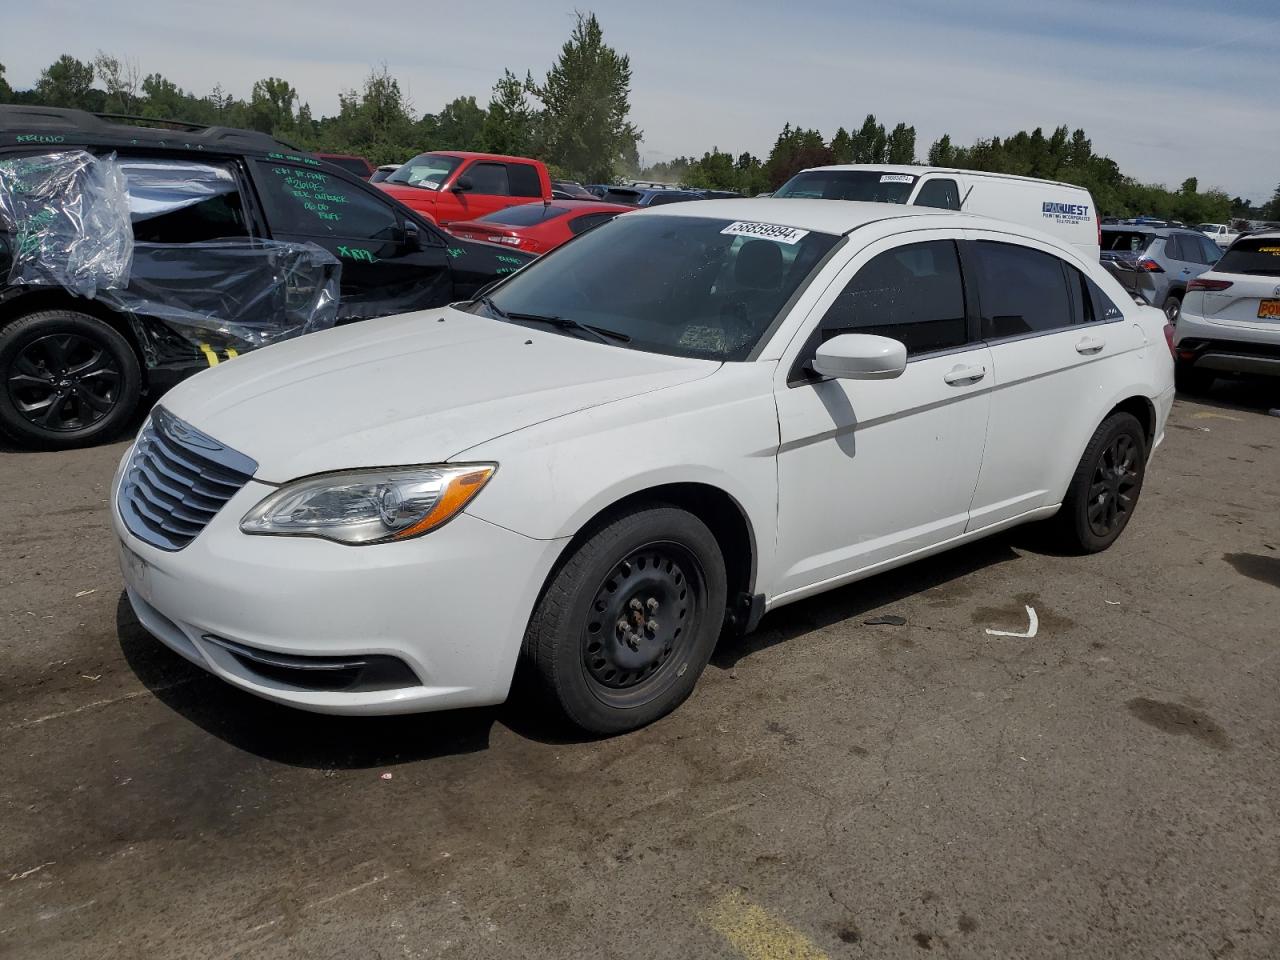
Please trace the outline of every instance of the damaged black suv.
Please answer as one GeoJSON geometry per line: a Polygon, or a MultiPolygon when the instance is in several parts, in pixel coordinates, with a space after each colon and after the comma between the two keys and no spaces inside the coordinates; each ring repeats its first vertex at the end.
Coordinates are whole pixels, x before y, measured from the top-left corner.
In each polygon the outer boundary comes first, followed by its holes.
{"type": "Polygon", "coordinates": [[[478,289],[533,258],[508,248],[459,240],[367,183],[330,164],[261,133],[221,127],[197,127],[44,107],[0,106],[0,429],[23,447],[67,448],[106,440],[131,422],[143,397],[154,398],[183,377],[280,339],[343,323],[437,306],[471,297],[478,289]]]}

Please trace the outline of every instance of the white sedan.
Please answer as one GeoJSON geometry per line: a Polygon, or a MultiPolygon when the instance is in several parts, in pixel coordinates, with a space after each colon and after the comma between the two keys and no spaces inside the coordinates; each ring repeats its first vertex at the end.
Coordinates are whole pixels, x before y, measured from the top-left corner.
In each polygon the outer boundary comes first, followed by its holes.
{"type": "Polygon", "coordinates": [[[264,349],[209,370],[167,393],[121,464],[112,492],[113,513],[128,596],[142,624],[178,653],[237,687],[279,702],[331,713],[395,713],[498,703],[507,697],[518,664],[572,723],[601,734],[636,728],[670,711],[690,694],[723,629],[751,630],[763,612],[1024,522],[1054,518],[1061,535],[1082,552],[1106,549],[1130,521],[1171,405],[1173,367],[1160,311],[1134,304],[1101,266],[1040,232],[970,215],[880,204],[745,199],[686,203],[637,212],[599,227],[515,273],[476,301],[331,330],[264,349]]]}

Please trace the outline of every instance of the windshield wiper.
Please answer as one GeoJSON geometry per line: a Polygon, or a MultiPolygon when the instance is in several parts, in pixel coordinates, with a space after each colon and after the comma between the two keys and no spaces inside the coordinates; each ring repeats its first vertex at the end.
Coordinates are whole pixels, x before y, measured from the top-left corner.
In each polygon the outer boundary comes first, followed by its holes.
{"type": "Polygon", "coordinates": [[[477,302],[489,309],[496,317],[503,319],[508,319],[507,313],[494,302],[490,296],[483,295],[475,299],[477,302]]]}
{"type": "Polygon", "coordinates": [[[624,333],[585,323],[566,317],[502,311],[490,302],[486,305],[498,310],[507,319],[524,322],[543,323],[563,329],[585,332],[598,341],[606,344],[611,340],[630,343],[631,337],[624,333]]]}

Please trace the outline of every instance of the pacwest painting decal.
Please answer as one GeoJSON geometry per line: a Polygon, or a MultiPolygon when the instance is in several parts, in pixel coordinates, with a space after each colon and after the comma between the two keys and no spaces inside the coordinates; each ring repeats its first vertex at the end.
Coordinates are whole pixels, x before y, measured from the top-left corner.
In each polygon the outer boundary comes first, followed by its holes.
{"type": "Polygon", "coordinates": [[[1042,215],[1060,224],[1079,223],[1089,219],[1089,206],[1085,205],[1055,202],[1045,200],[1042,204],[1042,215]]]}

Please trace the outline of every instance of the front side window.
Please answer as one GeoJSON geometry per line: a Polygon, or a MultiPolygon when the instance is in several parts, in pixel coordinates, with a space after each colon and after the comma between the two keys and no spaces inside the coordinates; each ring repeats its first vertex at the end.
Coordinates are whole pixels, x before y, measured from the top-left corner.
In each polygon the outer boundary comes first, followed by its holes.
{"type": "Polygon", "coordinates": [[[1280,275],[1280,236],[1273,237],[1243,238],[1236,241],[1219,260],[1215,267],[1215,272],[1275,277],[1280,275]]]}
{"type": "Polygon", "coordinates": [[[463,172],[461,177],[468,179],[472,185],[469,192],[482,195],[509,196],[511,192],[506,165],[498,163],[490,163],[483,162],[474,164],[463,172]]]}
{"type": "Polygon", "coordinates": [[[811,170],[797,174],[772,194],[776,198],[803,198],[896,203],[905,204],[918,178],[914,175],[864,170],[811,170]]]}
{"type": "Polygon", "coordinates": [[[914,201],[914,205],[952,210],[959,210],[961,204],[958,186],[954,180],[936,178],[925,181],[914,201]]]}
{"type": "Polygon", "coordinates": [[[959,347],[968,342],[963,282],[955,242],[947,240],[912,244],[881,253],[862,266],[828,310],[821,321],[822,340],[846,333],[874,334],[891,338],[906,344],[909,356],[959,347]]]}
{"type": "Polygon", "coordinates": [[[836,236],[778,225],[702,217],[636,215],[618,218],[531,263],[469,308],[474,312],[575,336],[592,337],[592,333],[564,328],[565,321],[596,327],[603,339],[618,346],[664,354],[718,360],[745,360],[771,329],[779,313],[840,238],[836,236]]]}
{"type": "Polygon", "coordinates": [[[1062,329],[1072,325],[1073,315],[1062,261],[1052,255],[1026,247],[991,241],[978,241],[972,245],[978,281],[984,339],[999,339],[1062,329]]]}
{"type": "Polygon", "coordinates": [[[408,161],[386,178],[387,183],[438,190],[442,184],[462,162],[460,158],[446,155],[428,153],[419,155],[408,161]]]}
{"type": "Polygon", "coordinates": [[[121,158],[120,166],[126,178],[135,241],[156,243],[195,243],[217,239],[249,236],[249,232],[237,180],[230,165],[165,159],[121,158]]]}
{"type": "Polygon", "coordinates": [[[316,237],[337,237],[348,239],[388,241],[394,239],[400,223],[400,217],[390,204],[366,189],[319,170],[270,161],[256,161],[263,203],[274,232],[316,237]]]}

